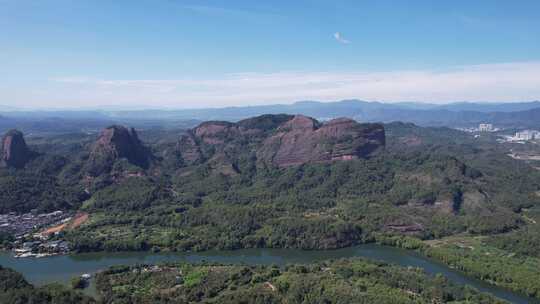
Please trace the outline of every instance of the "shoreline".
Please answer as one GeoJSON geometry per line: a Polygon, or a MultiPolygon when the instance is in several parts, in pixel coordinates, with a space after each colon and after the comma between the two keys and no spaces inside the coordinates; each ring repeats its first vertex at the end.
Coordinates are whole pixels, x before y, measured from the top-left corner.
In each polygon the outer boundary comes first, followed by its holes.
{"type": "MultiPolygon", "coordinates": [[[[142,264],[153,265],[165,262],[184,262],[196,264],[203,262],[213,262],[227,264],[277,265],[296,264],[308,264],[324,260],[359,257],[399,265],[405,267],[418,267],[430,275],[441,273],[448,279],[456,284],[472,286],[480,291],[489,293],[503,299],[516,299],[511,303],[540,303],[539,299],[528,297],[516,291],[484,281],[479,280],[461,271],[432,258],[426,256],[415,250],[409,250],[393,246],[381,245],[372,243],[333,250],[268,249],[245,249],[224,251],[214,250],[188,253],[170,252],[150,253],[152,252],[78,253],[39,259],[30,259],[26,260],[11,258],[18,265],[24,268],[24,264],[40,265],[57,264],[61,266],[47,266],[48,268],[65,266],[69,268],[80,269],[81,273],[90,273],[94,276],[97,272],[102,271],[113,265],[133,265],[142,264]]],[[[81,274],[76,272],[71,273],[38,275],[40,281],[45,284],[63,278],[66,284],[68,278],[81,274]]],[[[22,271],[26,278],[28,276],[22,271]]]]}

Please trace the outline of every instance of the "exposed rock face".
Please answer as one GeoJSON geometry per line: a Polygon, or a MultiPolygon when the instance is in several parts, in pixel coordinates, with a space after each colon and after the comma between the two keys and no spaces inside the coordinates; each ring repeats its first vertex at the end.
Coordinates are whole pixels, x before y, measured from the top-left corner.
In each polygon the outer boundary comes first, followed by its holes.
{"type": "Polygon", "coordinates": [[[216,159],[216,153],[219,159],[226,158],[230,160],[230,156],[239,150],[253,152],[257,159],[267,163],[282,167],[292,166],[312,162],[323,162],[354,159],[369,157],[385,146],[385,135],[383,126],[379,124],[360,124],[353,120],[344,118],[336,119],[323,124],[312,118],[300,115],[295,116],[285,115],[265,115],[248,119],[236,123],[222,122],[206,122],[194,129],[187,132],[179,141],[178,150],[184,161],[188,164],[207,159],[216,159]]]}
{"type": "Polygon", "coordinates": [[[29,150],[23,137],[23,133],[17,130],[9,130],[4,136],[2,142],[2,156],[1,161],[3,165],[10,167],[18,168],[22,168],[30,159],[32,155],[31,151],[29,150]]]}
{"type": "Polygon", "coordinates": [[[197,127],[186,132],[180,139],[177,146],[178,151],[184,164],[188,165],[202,162],[206,160],[211,162],[215,165],[218,160],[228,162],[227,167],[231,166],[231,159],[226,154],[234,154],[234,152],[230,153],[225,153],[237,149],[242,149],[244,144],[249,143],[256,144],[261,143],[267,137],[269,132],[272,132],[282,124],[294,117],[290,115],[279,114],[277,115],[263,115],[243,120],[237,123],[233,123],[221,121],[210,121],[202,123],[197,127]]]}
{"type": "Polygon", "coordinates": [[[196,163],[202,159],[202,153],[198,144],[195,136],[192,131],[188,131],[187,134],[182,136],[179,141],[177,147],[178,152],[179,152],[184,163],[196,163]]]}
{"type": "Polygon", "coordinates": [[[211,144],[222,144],[234,136],[239,135],[238,126],[232,123],[219,121],[210,121],[203,123],[193,130],[193,135],[196,137],[201,139],[204,143],[211,144]]]}
{"type": "Polygon", "coordinates": [[[89,172],[93,175],[98,175],[109,169],[115,160],[121,158],[125,158],[132,164],[144,168],[148,167],[151,156],[148,149],[141,143],[136,132],[133,128],[129,129],[122,126],[114,125],[103,130],[100,136],[93,147],[89,159],[89,172]]]}
{"type": "Polygon", "coordinates": [[[368,157],[385,145],[384,126],[377,124],[362,124],[350,119],[342,118],[333,120],[321,125],[314,119],[299,115],[278,128],[277,133],[265,140],[262,147],[258,152],[259,157],[282,167],[297,165],[310,162],[324,162],[338,160],[349,160],[368,157]]]}

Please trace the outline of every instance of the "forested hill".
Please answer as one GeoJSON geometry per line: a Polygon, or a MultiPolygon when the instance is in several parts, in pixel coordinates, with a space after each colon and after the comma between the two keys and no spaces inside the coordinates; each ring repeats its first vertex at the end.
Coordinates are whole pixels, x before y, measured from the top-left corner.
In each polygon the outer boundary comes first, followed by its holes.
{"type": "Polygon", "coordinates": [[[194,129],[178,133],[175,140],[164,138],[159,133],[151,145],[147,145],[139,139],[137,131],[116,125],[105,128],[96,139],[91,135],[56,136],[52,139],[38,139],[36,145],[29,147],[20,131],[10,130],[4,137],[2,143],[1,173],[5,181],[2,185],[0,211],[5,212],[13,211],[26,212],[35,208],[45,211],[60,208],[77,208],[95,192],[104,188],[117,186],[130,177],[137,177],[141,180],[166,180],[169,184],[178,176],[206,168],[211,175],[238,176],[244,173],[246,164],[275,168],[315,163],[327,163],[372,157],[381,153],[385,145],[384,127],[379,124],[361,124],[349,119],[338,119],[323,123],[301,115],[264,115],[234,123],[222,121],[204,122],[194,129]]]}
{"type": "Polygon", "coordinates": [[[270,247],[335,248],[371,240],[381,234],[414,236],[425,239],[435,238],[462,233],[485,234],[505,232],[523,226],[522,210],[539,205],[540,172],[527,164],[510,158],[491,141],[476,139],[465,133],[445,128],[423,128],[410,124],[361,124],[349,119],[338,119],[322,123],[309,117],[284,115],[260,115],[235,123],[219,121],[204,122],[195,128],[175,134],[130,129],[115,125],[103,130],[99,136],[85,135],[27,138],[28,150],[32,155],[22,167],[4,166],[0,170],[0,212],[52,211],[58,209],[82,210],[90,214],[90,220],[77,229],[65,233],[76,250],[143,250],[153,248],[180,250],[193,250],[215,248],[270,247]]]}
{"type": "MultiPolygon", "coordinates": [[[[10,131],[3,138],[0,171],[0,213],[46,212],[60,209],[76,211],[89,217],[82,225],[68,226],[58,237],[67,241],[73,251],[165,250],[174,251],[263,247],[328,249],[375,241],[419,250],[481,279],[487,278],[509,288],[536,296],[540,295],[538,250],[540,243],[537,238],[540,209],[540,172],[538,163],[514,159],[507,154],[514,148],[538,149],[536,145],[502,144],[491,132],[477,136],[444,127],[434,128],[419,127],[410,123],[359,123],[350,119],[337,119],[321,122],[307,116],[280,114],[258,116],[237,122],[209,121],[187,130],[131,129],[117,124],[104,128],[98,135],[81,133],[54,135],[24,136],[21,132],[10,131]]],[[[0,240],[9,246],[10,236],[1,233],[0,240]]]]}

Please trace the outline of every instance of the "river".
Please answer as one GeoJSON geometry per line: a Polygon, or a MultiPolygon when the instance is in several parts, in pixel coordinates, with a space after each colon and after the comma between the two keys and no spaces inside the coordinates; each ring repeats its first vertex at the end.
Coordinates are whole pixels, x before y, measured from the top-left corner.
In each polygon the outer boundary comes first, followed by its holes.
{"type": "Polygon", "coordinates": [[[442,264],[424,257],[414,252],[401,249],[373,244],[366,244],[353,247],[335,250],[315,251],[306,251],[295,249],[247,249],[231,251],[211,251],[192,253],[158,253],[138,252],[116,253],[91,253],[40,258],[15,258],[8,252],[0,252],[0,265],[14,269],[23,274],[28,281],[36,285],[41,285],[52,282],[67,283],[72,277],[87,273],[94,273],[114,265],[151,264],[166,261],[182,261],[194,263],[204,261],[221,262],[219,263],[271,264],[282,265],[292,263],[310,263],[327,259],[331,259],[355,257],[364,257],[406,266],[420,267],[430,274],[442,274],[455,283],[463,285],[470,285],[483,292],[488,293],[512,303],[520,304],[533,303],[540,304],[540,301],[486,283],[469,277],[442,264]]]}

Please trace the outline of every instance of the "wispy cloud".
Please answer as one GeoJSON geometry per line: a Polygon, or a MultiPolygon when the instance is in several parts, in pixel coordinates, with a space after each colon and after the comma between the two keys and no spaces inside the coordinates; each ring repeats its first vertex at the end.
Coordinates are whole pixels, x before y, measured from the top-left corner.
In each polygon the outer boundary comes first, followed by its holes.
{"type": "Polygon", "coordinates": [[[338,41],[340,43],[345,44],[349,44],[352,42],[348,40],[344,38],[343,38],[342,34],[339,32],[335,32],[333,35],[337,42],[338,41]]]}
{"type": "Polygon", "coordinates": [[[261,104],[291,102],[298,100],[334,100],[352,98],[393,102],[398,101],[420,101],[440,103],[458,101],[516,101],[540,99],[540,62],[523,62],[519,63],[491,64],[462,66],[443,71],[431,70],[405,70],[381,72],[291,72],[269,73],[245,73],[224,75],[220,77],[199,79],[190,78],[166,80],[145,80],[97,79],[81,77],[55,78],[47,86],[47,91],[37,92],[27,91],[23,94],[19,91],[17,97],[22,101],[35,100],[38,105],[48,101],[71,103],[127,105],[134,103],[160,106],[195,107],[261,104]]]}

